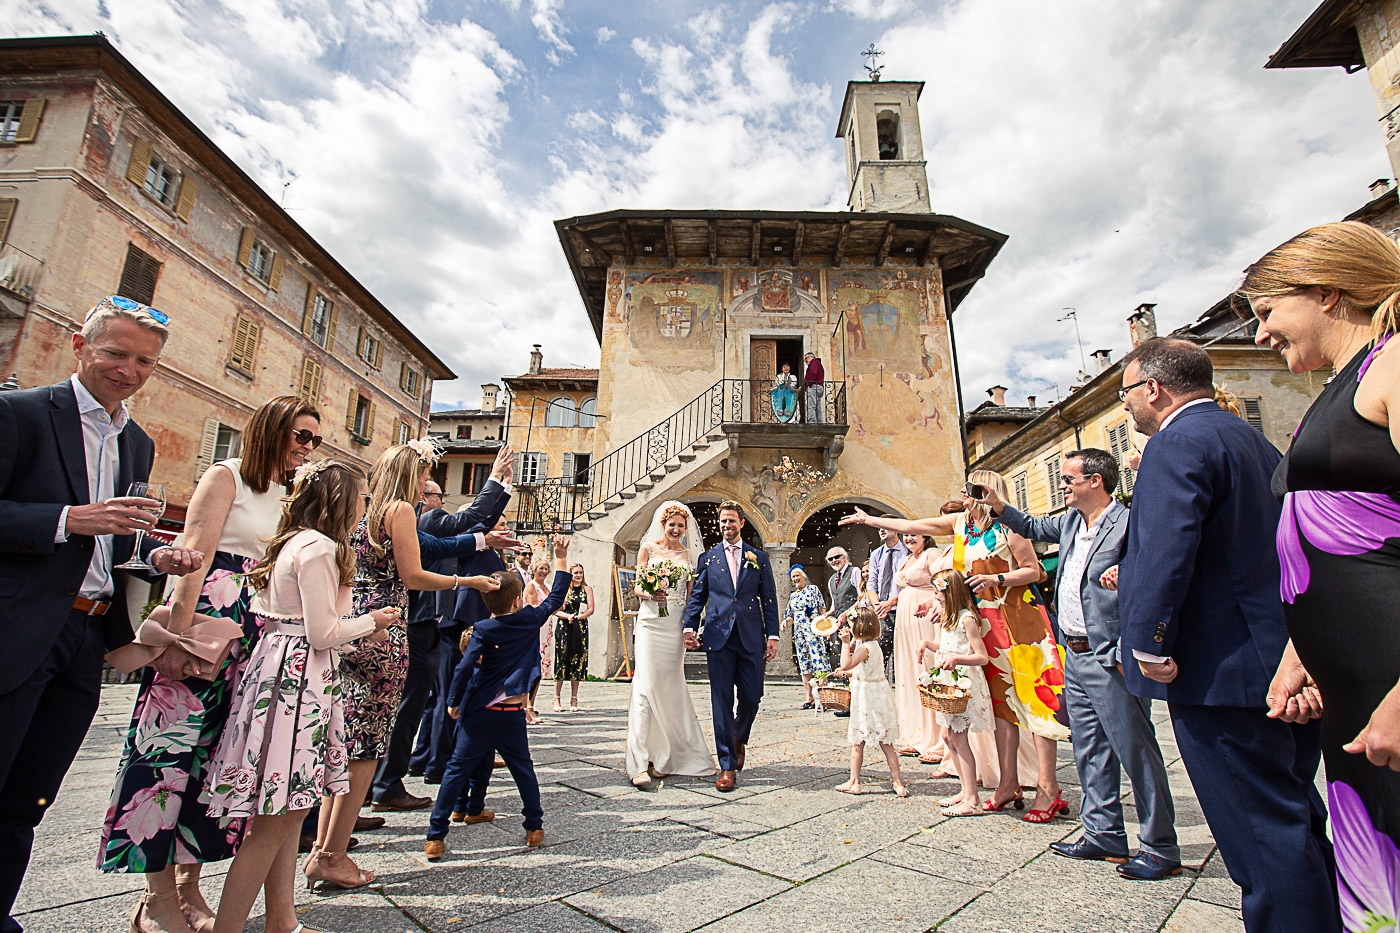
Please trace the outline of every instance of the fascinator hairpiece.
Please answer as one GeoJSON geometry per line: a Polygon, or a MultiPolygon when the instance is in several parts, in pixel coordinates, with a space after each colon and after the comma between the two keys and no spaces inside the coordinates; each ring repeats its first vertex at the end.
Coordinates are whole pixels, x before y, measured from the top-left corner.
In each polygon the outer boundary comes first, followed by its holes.
{"type": "Polygon", "coordinates": [[[941,578],[939,578],[932,581],[934,588],[941,592],[945,592],[948,588],[948,580],[941,578]]]}
{"type": "Polygon", "coordinates": [[[441,438],[430,436],[408,441],[406,445],[417,453],[421,461],[435,464],[445,450],[445,445],[441,438]]]}
{"type": "Polygon", "coordinates": [[[294,483],[300,483],[304,481],[313,481],[317,473],[319,472],[318,465],[325,461],[306,461],[297,467],[293,474],[293,479],[294,483]]]}

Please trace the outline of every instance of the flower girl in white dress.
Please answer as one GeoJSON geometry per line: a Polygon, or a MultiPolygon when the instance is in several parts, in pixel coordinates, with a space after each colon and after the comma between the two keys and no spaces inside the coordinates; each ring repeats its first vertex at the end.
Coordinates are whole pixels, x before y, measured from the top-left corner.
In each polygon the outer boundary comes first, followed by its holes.
{"type": "Polygon", "coordinates": [[[840,671],[850,671],[850,714],[847,739],[851,744],[851,778],[836,789],[857,795],[861,792],[860,774],[866,745],[878,745],[887,760],[895,795],[906,798],[910,793],[902,781],[898,753],[892,741],[897,734],[896,710],[893,691],[884,675],[884,658],[878,642],[882,626],[874,610],[867,606],[860,606],[849,629],[843,626],[839,634],[843,644],[840,671]]]}

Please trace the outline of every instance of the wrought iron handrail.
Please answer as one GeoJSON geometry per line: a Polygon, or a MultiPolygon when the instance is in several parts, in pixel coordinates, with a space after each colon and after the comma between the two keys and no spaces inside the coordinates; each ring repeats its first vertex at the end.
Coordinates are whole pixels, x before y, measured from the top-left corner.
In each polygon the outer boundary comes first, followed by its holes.
{"type": "Polygon", "coordinates": [[[665,470],[667,464],[724,424],[846,424],[846,398],[844,382],[798,383],[793,391],[792,407],[773,380],[721,379],[663,421],[590,465],[581,484],[579,475],[542,478],[532,483],[521,483],[521,499],[517,512],[517,532],[528,533],[555,530],[571,531],[575,522],[665,470]]]}

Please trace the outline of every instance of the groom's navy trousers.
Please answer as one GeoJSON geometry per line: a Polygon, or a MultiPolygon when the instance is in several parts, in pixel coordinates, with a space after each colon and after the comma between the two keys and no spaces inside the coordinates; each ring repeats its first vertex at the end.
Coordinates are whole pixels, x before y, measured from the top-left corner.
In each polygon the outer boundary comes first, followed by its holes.
{"type": "Polygon", "coordinates": [[[752,726],[763,696],[765,663],[763,652],[745,651],[736,626],[723,648],[707,652],[708,677],[711,685],[712,715],[720,770],[737,770],[737,744],[748,744],[752,726]]]}

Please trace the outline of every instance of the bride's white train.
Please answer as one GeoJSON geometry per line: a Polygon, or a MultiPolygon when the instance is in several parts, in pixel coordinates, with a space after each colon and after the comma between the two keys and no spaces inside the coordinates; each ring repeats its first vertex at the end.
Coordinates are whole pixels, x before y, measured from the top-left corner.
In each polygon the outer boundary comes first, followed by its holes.
{"type": "MultiPolygon", "coordinates": [[[[717,767],[711,747],[701,728],[685,682],[682,628],[688,586],[667,595],[668,615],[660,616],[657,602],[643,596],[634,628],[634,650],[635,666],[629,710],[626,761],[627,772],[633,783],[644,787],[652,777],[669,774],[711,775],[717,767]]],[[[667,501],[658,508],[642,540],[638,558],[638,568],[668,559],[694,569],[704,548],[698,525],[689,509],[677,501],[667,501]]]]}

